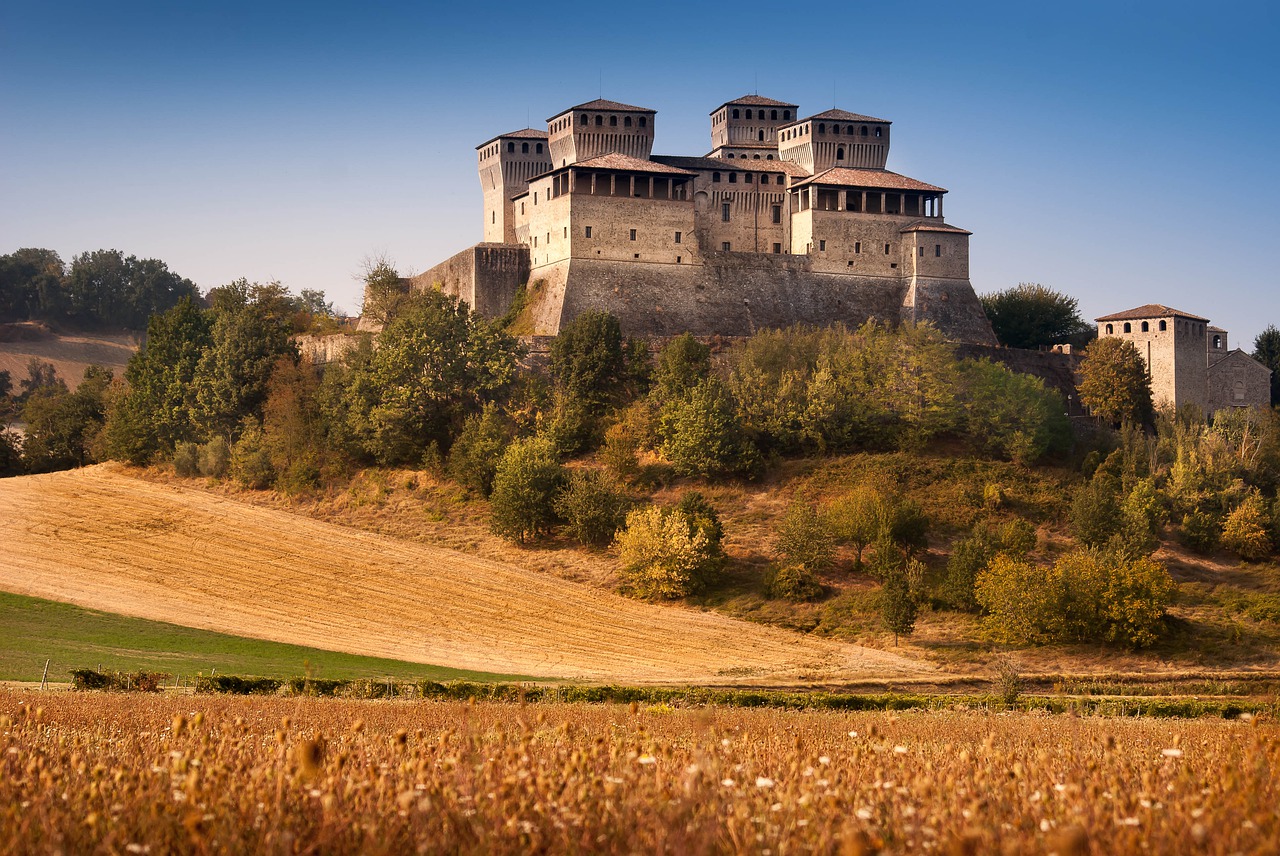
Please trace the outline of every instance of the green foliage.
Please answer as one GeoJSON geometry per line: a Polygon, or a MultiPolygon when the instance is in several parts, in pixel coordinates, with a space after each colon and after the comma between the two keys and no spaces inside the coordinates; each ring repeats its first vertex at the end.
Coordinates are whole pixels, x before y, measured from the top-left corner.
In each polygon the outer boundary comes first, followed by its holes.
{"type": "Polygon", "coordinates": [[[875,540],[880,531],[885,515],[884,500],[879,491],[867,483],[862,483],[834,501],[828,508],[826,516],[836,541],[854,546],[856,568],[861,569],[865,548],[875,540]]]}
{"type": "Polygon", "coordinates": [[[683,513],[673,510],[667,511],[652,506],[631,511],[627,516],[626,527],[617,535],[623,590],[629,595],[646,599],[675,599],[687,596],[704,588],[713,562],[705,534],[691,523],[683,513]]]}
{"type": "Polygon", "coordinates": [[[700,491],[689,491],[683,494],[675,510],[684,516],[688,522],[691,534],[701,533],[706,541],[707,559],[704,565],[704,580],[709,581],[713,573],[721,570],[728,560],[723,548],[723,526],[718,513],[713,505],[700,491]]]}
{"type": "Polygon", "coordinates": [[[0,322],[43,319],[53,320],[64,317],[66,306],[66,297],[64,284],[65,266],[58,253],[49,249],[23,248],[7,255],[0,255],[0,322]]]}
{"type": "Polygon", "coordinates": [[[216,436],[198,447],[197,466],[201,475],[211,478],[223,478],[230,468],[232,449],[226,437],[216,436]]]}
{"type": "Polygon", "coordinates": [[[613,478],[602,471],[591,469],[578,469],[570,472],[564,490],[556,500],[555,508],[560,518],[564,520],[570,535],[581,544],[600,547],[606,546],[612,542],[619,528],[624,525],[631,501],[618,487],[613,478]]]}
{"type": "Polygon", "coordinates": [[[1014,372],[1003,366],[988,360],[967,360],[960,363],[965,403],[962,420],[964,434],[982,451],[1026,465],[1034,464],[1046,455],[1066,453],[1071,445],[1071,429],[1061,394],[1049,388],[1038,378],[1014,372]]]}
{"type": "Polygon", "coordinates": [[[1178,536],[1182,544],[1197,553],[1208,554],[1217,545],[1221,528],[1221,520],[1213,513],[1194,508],[1183,516],[1178,536]]]}
{"type": "Polygon", "coordinates": [[[1164,566],[1146,557],[1132,558],[1118,551],[1079,550],[1062,557],[1050,568],[1040,568],[1013,556],[997,555],[977,579],[974,594],[987,615],[983,620],[984,631],[996,642],[1021,645],[1060,642],[1113,642],[1129,648],[1145,647],[1157,641],[1164,629],[1163,615],[1176,587],[1164,566]]]}
{"type": "Polygon", "coordinates": [[[1120,531],[1121,523],[1119,501],[1117,495],[1118,486],[1115,480],[1100,472],[1089,482],[1077,489],[1072,502],[1069,518],[1070,525],[1077,539],[1087,546],[1098,547],[1105,544],[1120,531]]]}
{"type": "Polygon", "coordinates": [[[598,422],[583,401],[572,396],[559,387],[552,392],[550,405],[542,410],[538,424],[538,434],[552,442],[561,456],[568,457],[576,455],[594,446],[597,441],[598,422]]]}
{"type": "Polygon", "coordinates": [[[619,479],[630,479],[636,475],[639,469],[639,453],[652,436],[652,424],[654,417],[647,400],[639,400],[624,410],[620,418],[605,431],[603,444],[600,451],[600,460],[619,479]]]}
{"type": "Polygon", "coordinates": [[[175,472],[179,477],[190,478],[199,474],[198,457],[198,444],[185,441],[177,444],[174,452],[173,461],[175,472]]]}
{"type": "Polygon", "coordinates": [[[1149,477],[1138,480],[1120,504],[1120,523],[1117,541],[1114,546],[1132,557],[1151,555],[1159,546],[1158,535],[1167,517],[1162,497],[1156,489],[1154,479],[1149,477]]]}
{"type": "Polygon", "coordinates": [[[1095,341],[1087,347],[1079,369],[1080,379],[1078,386],[1081,402],[1096,415],[1113,424],[1128,422],[1143,424],[1149,421],[1153,414],[1151,388],[1144,361],[1133,343],[1123,339],[1107,337],[1095,341]]]}
{"type": "Polygon", "coordinates": [[[263,410],[263,443],[277,476],[276,487],[291,493],[304,491],[318,486],[326,473],[331,473],[342,464],[331,448],[319,398],[320,382],[316,368],[308,360],[296,361],[286,354],[278,357],[268,382],[263,410]]]}
{"type": "Polygon", "coordinates": [[[979,298],[999,342],[1008,347],[1034,349],[1042,345],[1066,343],[1081,345],[1088,341],[1094,330],[1080,315],[1076,299],[1038,283],[1022,283],[1003,291],[983,295],[979,298]]]}
{"type": "Polygon", "coordinates": [[[1227,516],[1223,524],[1221,539],[1222,545],[1242,559],[1249,561],[1258,561],[1267,557],[1272,550],[1273,546],[1270,532],[1271,520],[1265,503],[1261,496],[1252,492],[1240,505],[1227,516]]]}
{"type": "Polygon", "coordinates": [[[881,615],[886,628],[894,634],[896,646],[900,635],[909,635],[913,632],[918,608],[912,594],[905,569],[896,569],[886,575],[883,579],[881,595],[881,615]]]}
{"type": "Polygon", "coordinates": [[[552,343],[550,357],[550,371],[558,388],[590,415],[598,417],[616,399],[627,375],[621,331],[617,317],[607,312],[590,310],[579,315],[563,327],[552,343]]]}
{"type": "Polygon", "coordinates": [[[997,555],[1022,559],[1035,549],[1037,541],[1035,528],[1028,522],[1020,518],[1013,518],[994,528],[990,524],[980,523],[975,525],[970,535],[954,544],[952,553],[948,560],[945,573],[939,593],[944,601],[959,610],[977,612],[979,607],[974,590],[977,577],[997,555]]]}
{"type": "Polygon", "coordinates": [[[1272,371],[1270,382],[1271,386],[1271,396],[1270,401],[1273,406],[1280,403],[1280,330],[1274,325],[1268,325],[1255,339],[1253,357],[1272,371]]]}
{"type": "Polygon", "coordinates": [[[410,299],[408,282],[401,278],[389,258],[365,259],[365,287],[364,298],[361,312],[362,316],[382,325],[388,324],[403,308],[410,299]]]}
{"type": "Polygon", "coordinates": [[[661,440],[660,451],[680,474],[704,477],[752,473],[758,465],[759,459],[756,449],[743,432],[737,418],[733,402],[721,383],[712,377],[699,382],[684,394],[668,400],[662,405],[658,421],[658,434],[661,440]]]}
{"type": "Polygon", "coordinates": [[[779,556],[782,567],[794,569],[801,567],[811,573],[825,573],[833,567],[835,556],[835,542],[831,527],[811,504],[803,502],[792,502],[778,527],[773,549],[779,556]]]}
{"type": "Polygon", "coordinates": [[[26,425],[26,438],[21,448],[26,471],[36,473],[72,468],[95,462],[99,451],[97,440],[104,424],[108,388],[113,380],[112,372],[100,366],[88,366],[85,371],[84,378],[74,393],[69,392],[63,383],[42,383],[33,387],[22,408],[22,418],[26,425]]]}
{"type": "Polygon", "coordinates": [[[99,250],[78,255],[74,258],[64,283],[67,314],[82,324],[99,325],[140,329],[147,326],[151,316],[169,310],[182,301],[199,299],[199,293],[194,284],[170,271],[163,261],[126,256],[118,250],[99,250]]]}
{"type": "Polygon", "coordinates": [[[769,565],[763,580],[766,593],[771,598],[802,602],[817,599],[823,592],[823,587],[812,570],[804,564],[781,563],[769,565]]]}
{"type": "Polygon", "coordinates": [[[479,414],[473,414],[467,418],[460,433],[449,452],[447,472],[451,478],[486,497],[491,493],[498,462],[515,435],[514,429],[495,404],[487,403],[479,414]]]}
{"type": "Polygon", "coordinates": [[[710,375],[710,348],[697,342],[692,335],[685,333],[670,340],[659,352],[654,373],[653,397],[660,403],[685,396],[710,375]]]}
{"type": "Polygon", "coordinates": [[[556,520],[555,503],[566,477],[551,441],[540,438],[517,439],[509,445],[500,460],[495,473],[491,498],[491,527],[495,533],[507,539],[522,543],[529,539],[548,533],[556,520]]]}
{"type": "Polygon", "coordinates": [[[242,426],[239,438],[231,449],[229,471],[231,476],[243,487],[251,489],[267,489],[275,483],[276,471],[272,465],[270,453],[266,447],[263,432],[260,426],[250,419],[242,426]]]}
{"type": "Polygon", "coordinates": [[[13,476],[21,474],[23,470],[23,464],[21,455],[22,447],[20,435],[7,427],[0,428],[0,478],[13,476]]]}

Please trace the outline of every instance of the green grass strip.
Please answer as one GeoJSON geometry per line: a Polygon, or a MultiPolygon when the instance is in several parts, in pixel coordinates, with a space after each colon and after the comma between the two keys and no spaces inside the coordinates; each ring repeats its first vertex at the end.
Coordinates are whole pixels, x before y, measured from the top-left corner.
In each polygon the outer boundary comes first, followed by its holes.
{"type": "Polygon", "coordinates": [[[130,672],[147,671],[190,677],[200,672],[283,679],[308,673],[315,678],[334,680],[366,679],[504,681],[539,680],[535,677],[471,671],[344,653],[235,636],[86,609],[64,603],[0,592],[0,680],[39,681],[49,659],[49,681],[69,682],[72,669],[130,672]]]}

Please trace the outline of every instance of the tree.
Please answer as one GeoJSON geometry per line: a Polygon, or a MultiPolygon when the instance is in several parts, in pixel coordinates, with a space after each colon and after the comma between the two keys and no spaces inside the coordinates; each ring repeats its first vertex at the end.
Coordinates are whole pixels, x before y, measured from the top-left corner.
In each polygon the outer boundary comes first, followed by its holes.
{"type": "Polygon", "coordinates": [[[620,326],[617,317],[607,312],[588,310],[563,327],[552,343],[550,357],[550,371],[557,385],[572,399],[581,403],[589,415],[598,416],[617,395],[626,377],[626,365],[620,326]]]}
{"type": "Polygon", "coordinates": [[[658,433],[661,439],[660,451],[680,474],[706,477],[752,472],[758,462],[758,452],[742,430],[732,401],[721,383],[712,377],[699,382],[685,394],[668,400],[660,412],[658,433]]]}
{"type": "Polygon", "coordinates": [[[1266,558],[1273,548],[1270,532],[1270,521],[1263,498],[1254,491],[1224,520],[1221,539],[1222,544],[1242,559],[1256,561],[1266,558]]]}
{"type": "Polygon", "coordinates": [[[858,485],[848,493],[834,502],[827,513],[836,539],[855,548],[855,570],[861,570],[865,548],[876,539],[884,518],[884,500],[879,491],[866,483],[858,485]]]}
{"type": "Polygon", "coordinates": [[[917,614],[917,605],[912,596],[905,569],[899,568],[888,574],[883,582],[881,592],[881,614],[887,629],[893,633],[896,647],[900,635],[909,635],[913,632],[917,614]]]}
{"type": "Polygon", "coordinates": [[[1280,330],[1273,325],[1269,325],[1255,338],[1253,357],[1272,371],[1270,380],[1271,400],[1272,405],[1280,404],[1280,330]]]}
{"type": "Polygon", "coordinates": [[[362,316],[384,326],[394,318],[410,298],[408,283],[400,277],[392,261],[384,256],[367,257],[363,262],[365,288],[361,312],[362,316]]]}
{"type": "Polygon", "coordinates": [[[496,470],[491,497],[491,527],[496,534],[521,543],[549,532],[556,519],[555,503],[566,477],[551,442],[540,438],[514,440],[503,455],[496,470]]]}
{"type": "Polygon", "coordinates": [[[1104,337],[1089,345],[1080,366],[1080,382],[1078,386],[1081,402],[1096,415],[1113,424],[1125,423],[1146,424],[1153,415],[1152,395],[1146,366],[1135,345],[1131,342],[1120,338],[1104,337]]]}
{"type": "Polygon", "coordinates": [[[674,510],[667,511],[652,506],[632,511],[627,515],[626,526],[617,537],[624,591],[630,595],[647,599],[677,599],[694,593],[705,587],[710,557],[706,536],[692,526],[684,514],[674,510]]]}
{"type": "Polygon", "coordinates": [[[64,288],[65,266],[59,255],[51,249],[24,248],[0,257],[0,322],[58,318],[63,313],[66,301],[64,288]]]}
{"type": "Polygon", "coordinates": [[[1008,347],[1033,349],[1043,345],[1066,343],[1083,345],[1093,333],[1092,327],[1080,316],[1076,299],[1037,283],[1021,283],[1011,288],[980,296],[980,300],[999,342],[1008,347]]]}
{"type": "Polygon", "coordinates": [[[1096,547],[1104,545],[1119,532],[1122,524],[1118,494],[1119,488],[1115,480],[1100,472],[1089,482],[1077,489],[1069,513],[1069,520],[1076,538],[1086,545],[1096,547]]]}
{"type": "Polygon", "coordinates": [[[166,311],[185,299],[199,299],[199,291],[192,282],[170,271],[164,262],[154,259],[139,259],[133,255],[125,256],[120,250],[99,250],[80,254],[73,259],[65,283],[67,312],[79,322],[139,329],[145,327],[152,315],[166,311]]]}
{"type": "Polygon", "coordinates": [[[632,503],[619,489],[615,480],[603,471],[594,469],[578,469],[570,472],[565,488],[556,500],[555,509],[560,518],[564,520],[569,533],[581,544],[600,547],[609,545],[625,521],[627,512],[632,503]]]}
{"type": "Polygon", "coordinates": [[[113,377],[111,370],[98,366],[88,366],[75,393],[69,392],[62,382],[37,386],[26,400],[22,412],[27,435],[22,448],[26,471],[31,472],[46,472],[82,466],[95,462],[94,443],[103,425],[106,394],[113,377]]]}
{"type": "Polygon", "coordinates": [[[267,385],[266,398],[263,404],[262,444],[277,475],[276,486],[291,493],[318,486],[326,473],[331,474],[335,463],[319,402],[320,381],[316,367],[307,358],[296,362],[290,355],[281,355],[277,359],[267,385]]]}
{"type": "Polygon", "coordinates": [[[490,495],[499,460],[515,435],[514,429],[495,404],[487,402],[480,413],[468,416],[461,431],[449,452],[447,471],[454,480],[486,497],[490,495]]]}
{"type": "Polygon", "coordinates": [[[990,360],[967,360],[960,363],[965,403],[963,421],[964,432],[973,444],[984,451],[1030,465],[1047,454],[1067,451],[1071,444],[1071,430],[1061,393],[1047,387],[1041,379],[1015,372],[990,360]]]}
{"type": "Polygon", "coordinates": [[[830,525],[810,504],[803,502],[794,502],[789,507],[781,522],[775,539],[774,548],[785,566],[803,566],[813,573],[822,573],[831,569],[835,558],[835,544],[830,525]]]}
{"type": "Polygon", "coordinates": [[[660,403],[687,394],[710,374],[710,348],[698,342],[691,334],[686,333],[672,339],[659,351],[654,376],[653,398],[660,403]]]}

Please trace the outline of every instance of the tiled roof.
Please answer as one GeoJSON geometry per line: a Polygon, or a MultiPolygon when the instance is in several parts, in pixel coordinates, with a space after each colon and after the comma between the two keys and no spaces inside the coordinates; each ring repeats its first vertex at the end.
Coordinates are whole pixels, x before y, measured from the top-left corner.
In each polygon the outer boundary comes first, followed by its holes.
{"type": "Polygon", "coordinates": [[[799,184],[813,184],[882,189],[946,192],[944,188],[925,183],[887,170],[863,169],[840,167],[833,167],[799,184]]]}
{"type": "Polygon", "coordinates": [[[1094,321],[1118,321],[1144,319],[1175,316],[1197,321],[1202,321],[1207,323],[1209,319],[1189,313],[1183,312],[1161,304],[1148,304],[1139,307],[1105,316],[1097,317],[1094,321]]]}
{"type": "Polygon", "coordinates": [[[780,101],[753,94],[751,95],[745,95],[739,98],[725,102],[710,113],[709,115],[713,115],[723,107],[728,106],[750,106],[783,107],[796,108],[799,106],[794,104],[780,101]]]}
{"type": "Polygon", "coordinates": [[[545,140],[548,136],[548,131],[528,128],[527,128],[507,133],[501,134],[482,143],[476,147],[477,150],[484,147],[497,140],[502,139],[534,139],[545,140]]]}
{"type": "Polygon", "coordinates": [[[941,222],[933,222],[926,220],[921,220],[899,231],[902,233],[913,232],[941,232],[971,235],[972,232],[952,225],[941,222]]]}
{"type": "Polygon", "coordinates": [[[832,109],[796,121],[801,122],[806,122],[814,120],[822,120],[846,122],[871,122],[883,124],[892,124],[891,120],[888,120],[850,112],[838,109],[832,109]]]}
{"type": "Polygon", "coordinates": [[[618,153],[610,153],[569,165],[574,167],[619,170],[627,171],[681,175],[690,175],[694,174],[683,169],[654,160],[642,160],[618,153]]]}
{"type": "Polygon", "coordinates": [[[776,159],[772,161],[763,160],[733,159],[681,156],[655,155],[652,160],[688,170],[734,170],[756,172],[780,172],[793,177],[807,177],[808,173],[801,167],[793,163],[776,159]]]}
{"type": "Polygon", "coordinates": [[[597,99],[561,111],[548,119],[550,121],[567,113],[579,110],[604,111],[627,112],[656,113],[652,109],[623,104],[618,102],[602,99],[597,99]]]}
{"type": "Polygon", "coordinates": [[[1206,329],[1210,332],[1221,333],[1227,333],[1228,331],[1222,328],[1213,325],[1209,325],[1206,329]]]}

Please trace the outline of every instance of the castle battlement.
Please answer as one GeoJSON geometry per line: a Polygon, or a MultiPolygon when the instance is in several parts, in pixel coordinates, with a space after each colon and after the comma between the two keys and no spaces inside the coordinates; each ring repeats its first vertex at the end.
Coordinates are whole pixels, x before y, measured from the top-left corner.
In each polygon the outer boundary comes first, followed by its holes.
{"type": "Polygon", "coordinates": [[[484,202],[483,241],[507,246],[509,251],[464,254],[416,278],[419,285],[438,285],[488,314],[501,315],[517,285],[509,277],[526,274],[544,305],[531,308],[539,334],[553,335],[575,314],[591,307],[580,296],[611,306],[629,332],[644,333],[656,326],[654,307],[679,304],[682,314],[657,326],[711,334],[791,323],[933,320],[948,336],[961,341],[995,342],[969,281],[968,231],[944,222],[944,188],[887,170],[891,121],[835,109],[801,118],[797,105],[752,94],[724,103],[711,112],[711,149],[705,157],[652,155],[657,111],[600,99],[566,109],[547,120],[547,130],[526,129],[495,137],[477,147],[484,202]],[[502,258],[501,271],[486,272],[483,258],[502,258]],[[744,284],[738,295],[726,272],[733,269],[744,284]],[[528,266],[512,263],[512,254],[527,254],[528,266]],[[772,264],[766,257],[791,257],[796,263],[772,264]],[[765,281],[771,275],[786,285],[781,292],[765,281]],[[753,267],[758,276],[743,278],[742,269],[753,267]]]}

